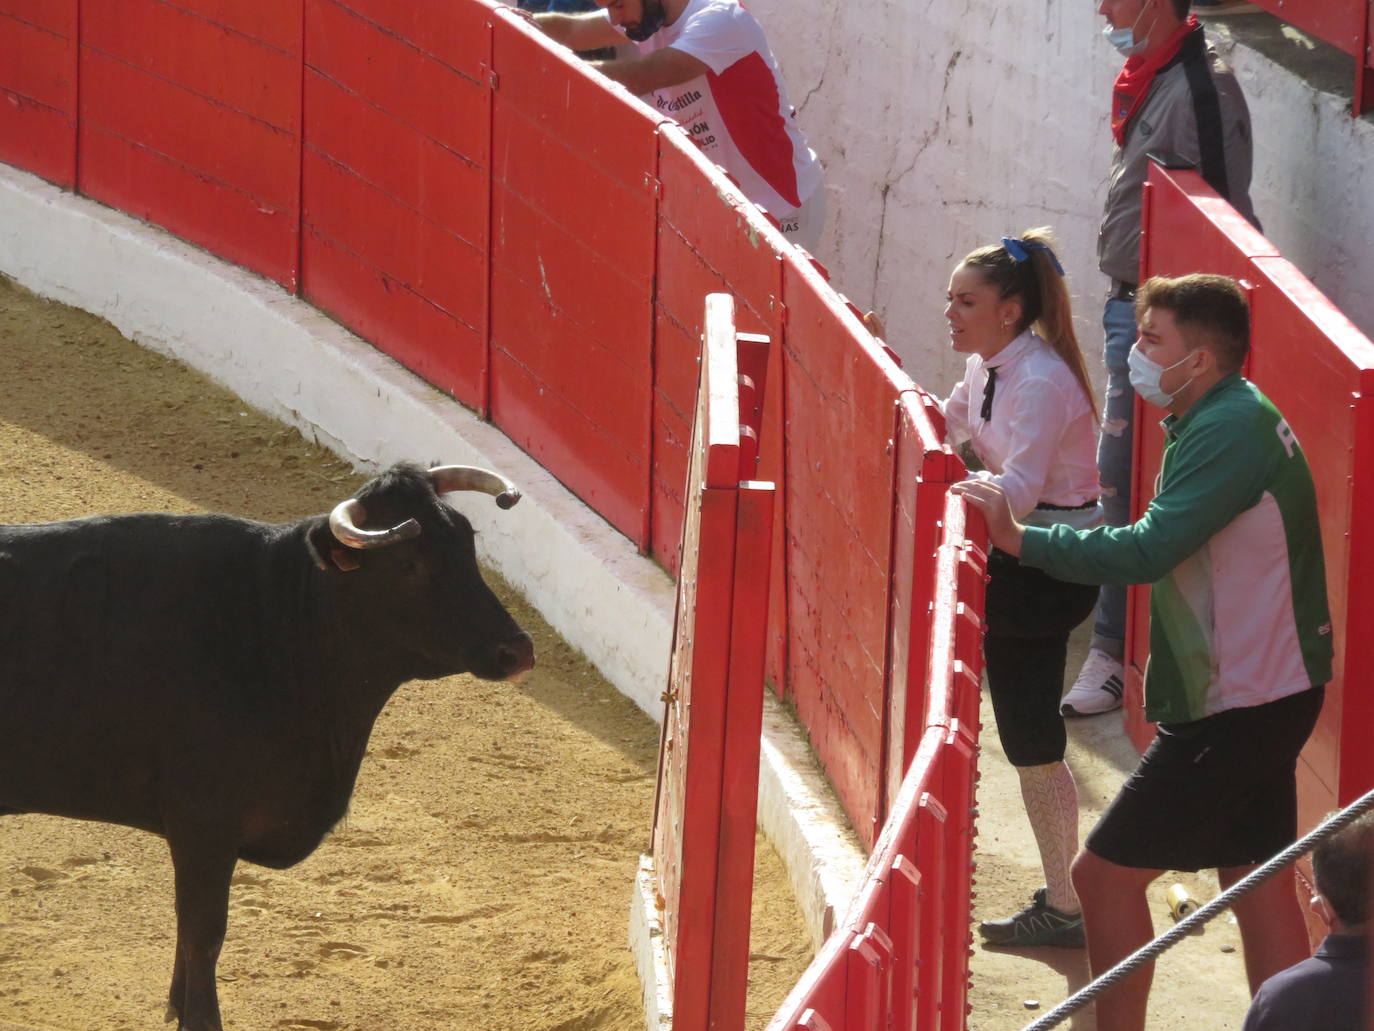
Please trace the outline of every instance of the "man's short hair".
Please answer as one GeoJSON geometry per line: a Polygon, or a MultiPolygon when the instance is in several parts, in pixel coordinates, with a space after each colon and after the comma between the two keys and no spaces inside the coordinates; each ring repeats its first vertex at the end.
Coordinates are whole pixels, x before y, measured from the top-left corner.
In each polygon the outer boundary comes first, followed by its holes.
{"type": "Polygon", "coordinates": [[[1313,852],[1312,863],[1317,889],[1343,924],[1353,928],[1365,923],[1370,913],[1370,894],[1374,887],[1374,810],[1364,814],[1339,832],[1316,846],[1313,852]]]}
{"type": "Polygon", "coordinates": [[[1135,307],[1137,323],[1149,307],[1170,311],[1189,349],[1206,346],[1215,355],[1219,369],[1227,373],[1242,369],[1249,350],[1249,311],[1245,295],[1233,279],[1221,275],[1196,273],[1175,278],[1153,277],[1146,281],[1137,292],[1135,307]]]}

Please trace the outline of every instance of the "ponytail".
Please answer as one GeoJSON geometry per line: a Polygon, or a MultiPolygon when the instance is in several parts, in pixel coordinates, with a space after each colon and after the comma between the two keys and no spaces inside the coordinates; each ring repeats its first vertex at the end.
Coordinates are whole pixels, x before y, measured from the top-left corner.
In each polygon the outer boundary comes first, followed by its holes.
{"type": "Polygon", "coordinates": [[[974,251],[964,259],[963,265],[978,269],[988,283],[998,290],[1000,299],[1015,297],[1021,300],[1022,316],[1016,328],[1019,333],[1032,326],[1070,369],[1083,391],[1096,419],[1099,415],[1095,397],[1073,326],[1071,303],[1062,269],[1051,247],[1053,237],[1049,227],[1029,229],[1019,239],[1003,238],[1000,245],[987,246],[974,251]]]}

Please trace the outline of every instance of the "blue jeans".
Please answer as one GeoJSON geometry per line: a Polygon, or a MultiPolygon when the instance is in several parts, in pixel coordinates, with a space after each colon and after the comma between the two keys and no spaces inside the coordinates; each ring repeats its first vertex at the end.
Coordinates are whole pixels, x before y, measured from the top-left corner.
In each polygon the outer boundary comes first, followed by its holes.
{"type": "MultiPolygon", "coordinates": [[[[1099,440],[1098,461],[1099,475],[1103,490],[1102,501],[1105,524],[1113,526],[1129,525],[1131,518],[1132,455],[1132,431],[1135,393],[1129,382],[1128,355],[1137,337],[1133,302],[1109,298],[1105,303],[1103,315],[1104,341],[1104,362],[1107,373],[1107,394],[1104,405],[1102,433],[1099,440]]],[[[1119,659],[1123,658],[1126,606],[1126,588],[1106,584],[1100,592],[1092,645],[1119,659]]]]}

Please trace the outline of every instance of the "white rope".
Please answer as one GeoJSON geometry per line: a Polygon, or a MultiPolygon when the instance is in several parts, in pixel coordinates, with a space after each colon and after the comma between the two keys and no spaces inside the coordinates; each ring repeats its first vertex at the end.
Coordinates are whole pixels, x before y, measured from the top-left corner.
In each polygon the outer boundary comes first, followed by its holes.
{"type": "Polygon", "coordinates": [[[1372,790],[1236,883],[1232,887],[1186,917],[1168,931],[1153,940],[1032,1023],[1022,1031],[1048,1031],[1179,941],[1196,928],[1200,927],[1225,910],[1236,900],[1308,852],[1317,844],[1338,832],[1374,806],[1374,790],[1372,790]]]}

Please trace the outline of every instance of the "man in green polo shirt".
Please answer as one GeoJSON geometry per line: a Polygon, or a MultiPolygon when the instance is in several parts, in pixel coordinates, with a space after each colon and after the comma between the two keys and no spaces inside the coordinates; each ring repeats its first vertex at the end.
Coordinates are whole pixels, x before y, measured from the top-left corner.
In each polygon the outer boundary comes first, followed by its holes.
{"type": "MultiPolygon", "coordinates": [[[[1155,498],[1134,525],[1077,531],[1062,525],[1043,529],[1018,525],[997,486],[969,480],[952,488],[985,513],[993,545],[1062,580],[1092,584],[1151,584],[1151,653],[1145,679],[1145,711],[1159,729],[1139,765],[1088,837],[1074,867],[1074,884],[1081,900],[1091,969],[1099,976],[1154,936],[1145,891],[1164,871],[1216,868],[1224,890],[1296,837],[1295,763],[1319,713],[1333,652],[1314,484],[1299,442],[1281,414],[1240,372],[1248,350],[1249,320],[1245,298],[1233,280],[1214,274],[1150,279],[1138,292],[1135,311],[1140,333],[1129,359],[1132,384],[1145,401],[1167,409],[1165,450],[1155,498]]],[[[1252,993],[1267,977],[1308,956],[1306,931],[1290,867],[1235,904],[1252,993]]],[[[1143,1031],[1152,971],[1149,965],[1097,999],[1097,1025],[1117,1031],[1143,1031]]]]}

